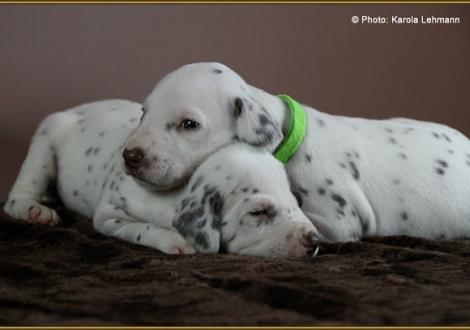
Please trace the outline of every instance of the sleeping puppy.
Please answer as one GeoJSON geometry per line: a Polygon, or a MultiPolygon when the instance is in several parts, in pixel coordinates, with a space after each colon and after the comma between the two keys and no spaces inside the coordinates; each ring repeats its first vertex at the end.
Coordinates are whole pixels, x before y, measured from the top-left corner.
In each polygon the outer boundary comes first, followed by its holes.
{"type": "Polygon", "coordinates": [[[93,217],[95,228],[108,235],[118,237],[134,243],[150,246],[167,253],[192,253],[196,250],[205,253],[223,252],[270,257],[294,257],[311,256],[318,251],[317,232],[313,225],[301,211],[295,198],[290,191],[284,167],[269,152],[261,152],[245,144],[234,144],[223,148],[211,156],[197,169],[188,183],[184,188],[165,193],[153,192],[143,188],[137,181],[120,170],[114,171],[110,178],[112,183],[104,192],[93,217]]]}
{"type": "Polygon", "coordinates": [[[51,115],[42,122],[33,138],[29,152],[4,209],[10,216],[49,226],[58,224],[59,218],[56,212],[41,203],[49,183],[56,178],[59,196],[67,207],[85,216],[92,218],[95,229],[105,234],[174,254],[199,252],[208,253],[226,252],[271,257],[298,257],[314,254],[317,247],[317,231],[300,209],[296,200],[290,191],[284,167],[269,152],[257,150],[247,145],[235,144],[220,148],[196,169],[194,175],[185,186],[164,193],[152,190],[147,183],[126,173],[121,155],[128,136],[139,126],[140,104],[124,101],[105,101],[84,105],[51,115]]]}

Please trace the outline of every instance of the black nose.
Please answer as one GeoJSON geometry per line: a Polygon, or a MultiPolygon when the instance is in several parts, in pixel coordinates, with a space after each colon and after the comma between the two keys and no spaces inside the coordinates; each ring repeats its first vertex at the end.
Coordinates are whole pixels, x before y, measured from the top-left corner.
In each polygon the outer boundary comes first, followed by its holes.
{"type": "Polygon", "coordinates": [[[318,253],[319,247],[319,243],[318,236],[312,231],[308,231],[308,232],[303,234],[302,237],[301,241],[302,245],[307,249],[306,255],[310,257],[314,257],[318,253]]]}
{"type": "Polygon", "coordinates": [[[144,160],[145,155],[144,151],[140,148],[138,147],[136,148],[130,149],[126,149],[124,150],[122,155],[124,159],[126,167],[130,169],[138,169],[142,164],[143,158],[144,160]]]}

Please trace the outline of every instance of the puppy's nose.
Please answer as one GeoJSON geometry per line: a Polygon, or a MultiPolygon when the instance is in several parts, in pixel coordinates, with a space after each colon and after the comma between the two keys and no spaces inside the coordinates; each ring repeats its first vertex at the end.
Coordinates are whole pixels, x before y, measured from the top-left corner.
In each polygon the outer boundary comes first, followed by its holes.
{"type": "Polygon", "coordinates": [[[302,234],[301,239],[301,243],[306,249],[306,255],[309,257],[314,257],[318,254],[319,250],[319,242],[318,237],[313,231],[309,231],[307,232],[302,234]]]}
{"type": "Polygon", "coordinates": [[[122,155],[124,159],[126,167],[130,169],[138,169],[142,164],[143,159],[144,159],[145,155],[144,151],[141,148],[138,147],[130,149],[126,149],[124,150],[122,155]]]}

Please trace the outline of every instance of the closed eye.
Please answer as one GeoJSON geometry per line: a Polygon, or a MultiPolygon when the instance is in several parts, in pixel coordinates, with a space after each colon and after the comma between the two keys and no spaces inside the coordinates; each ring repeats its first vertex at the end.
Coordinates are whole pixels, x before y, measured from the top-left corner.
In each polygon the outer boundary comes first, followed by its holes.
{"type": "Polygon", "coordinates": [[[260,209],[258,210],[250,211],[249,213],[251,216],[258,217],[269,214],[267,209],[260,209]]]}

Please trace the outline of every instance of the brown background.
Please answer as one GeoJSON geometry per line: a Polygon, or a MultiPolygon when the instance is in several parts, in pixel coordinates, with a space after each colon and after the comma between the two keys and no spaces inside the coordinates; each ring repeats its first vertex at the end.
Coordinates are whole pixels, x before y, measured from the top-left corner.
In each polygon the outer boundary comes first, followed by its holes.
{"type": "Polygon", "coordinates": [[[37,124],[45,115],[80,103],[107,98],[125,98],[141,101],[163,75],[185,63],[204,61],[220,61],[235,69],[250,83],[274,93],[287,93],[323,111],[337,114],[378,118],[404,116],[445,123],[470,135],[469,105],[470,93],[470,5],[357,5],[321,5],[317,4],[283,5],[157,5],[0,5],[0,140],[2,148],[0,166],[0,201],[5,198],[24,158],[30,138],[37,124]],[[458,25],[353,25],[349,19],[354,15],[411,15],[460,16],[462,23],[458,25]]]}

